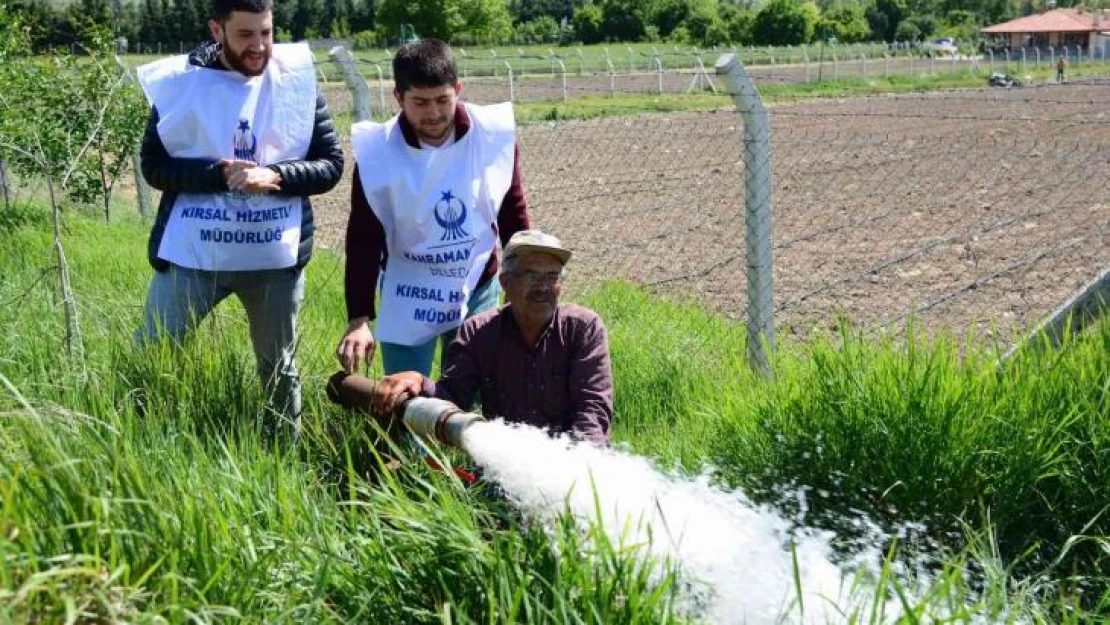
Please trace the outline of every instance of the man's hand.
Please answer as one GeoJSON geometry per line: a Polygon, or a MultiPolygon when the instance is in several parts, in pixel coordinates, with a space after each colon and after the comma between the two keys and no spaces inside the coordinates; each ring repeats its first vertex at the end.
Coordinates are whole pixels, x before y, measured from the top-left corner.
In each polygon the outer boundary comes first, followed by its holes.
{"type": "Polygon", "coordinates": [[[397,407],[403,402],[411,398],[419,396],[423,386],[423,374],[413,371],[407,371],[383,377],[375,383],[371,404],[371,409],[374,414],[384,417],[392,415],[397,407]]]}
{"type": "Polygon", "coordinates": [[[376,344],[368,324],[369,317],[362,316],[351,320],[337,348],[336,357],[346,373],[356,373],[364,362],[368,364],[373,358],[376,344]]]}
{"type": "Polygon", "coordinates": [[[280,191],[281,176],[269,168],[261,167],[251,161],[231,159],[221,159],[219,163],[222,171],[222,175],[229,189],[254,194],[280,191]]]}

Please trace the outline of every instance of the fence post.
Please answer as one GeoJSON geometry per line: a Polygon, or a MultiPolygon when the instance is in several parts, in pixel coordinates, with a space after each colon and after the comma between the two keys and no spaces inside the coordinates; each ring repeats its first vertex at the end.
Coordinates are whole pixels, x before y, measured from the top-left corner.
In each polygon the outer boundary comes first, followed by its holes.
{"type": "Polygon", "coordinates": [[[460,48],[461,59],[460,63],[462,76],[465,78],[468,77],[468,55],[465,49],[460,48]]]}
{"type": "Polygon", "coordinates": [[[629,69],[630,73],[634,71],[634,64],[633,51],[631,47],[625,47],[628,53],[629,65],[629,69]]]}
{"type": "Polygon", "coordinates": [[[4,205],[6,212],[10,207],[10,183],[6,163],[0,158],[0,188],[2,188],[4,201],[4,205]]]}
{"type": "Polygon", "coordinates": [[[514,103],[516,102],[515,93],[515,89],[514,76],[512,67],[507,60],[504,63],[507,70],[507,74],[509,83],[510,98],[510,102],[514,103]]]}
{"type": "Polygon", "coordinates": [[[609,79],[609,93],[610,97],[615,97],[615,67],[607,55],[606,62],[608,71],[609,79]]]}
{"type": "Polygon", "coordinates": [[[805,83],[809,84],[811,80],[810,71],[811,73],[810,65],[810,61],[807,53],[803,53],[803,64],[805,68],[805,83]]]}
{"type": "Polygon", "coordinates": [[[554,57],[561,71],[561,85],[562,101],[566,102],[568,99],[567,70],[563,60],[557,57],[554,57]]]}
{"type": "Polygon", "coordinates": [[[329,58],[337,64],[343,75],[346,84],[353,97],[353,110],[356,121],[366,121],[371,119],[370,95],[369,88],[365,79],[358,70],[352,55],[345,47],[339,45],[329,49],[329,58]]]}
{"type": "Polygon", "coordinates": [[[1035,64],[1035,69],[1039,69],[1041,65],[1041,52],[1039,48],[1035,48],[1036,59],[1035,64]]]}
{"type": "Polygon", "coordinates": [[[379,111],[382,116],[387,116],[387,113],[385,101],[385,86],[383,72],[381,65],[377,62],[372,63],[374,64],[376,70],[378,85],[378,93],[379,111]]]}
{"type": "Polygon", "coordinates": [[[695,56],[695,65],[694,76],[689,87],[687,88],[686,93],[693,92],[704,78],[708,87],[713,93],[717,93],[716,87],[706,70],[703,62],[700,56],[695,56]]]}
{"type": "Polygon", "coordinates": [[[653,61],[656,67],[657,75],[658,93],[661,94],[663,93],[663,70],[662,63],[658,56],[653,57],[653,61]]]}
{"type": "Polygon", "coordinates": [[[743,119],[746,254],[747,262],[747,348],[749,364],[768,377],[771,373],[769,350],[774,350],[774,337],[772,264],[772,195],[770,126],[768,112],[755,85],[736,54],[724,54],[716,61],[717,74],[726,76],[737,107],[743,119]]]}

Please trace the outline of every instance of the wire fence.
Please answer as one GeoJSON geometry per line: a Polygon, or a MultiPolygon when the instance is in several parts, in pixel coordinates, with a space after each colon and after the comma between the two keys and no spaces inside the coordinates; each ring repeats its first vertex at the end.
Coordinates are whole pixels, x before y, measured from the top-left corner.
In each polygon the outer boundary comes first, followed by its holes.
{"type": "Polygon", "coordinates": [[[776,316],[798,331],[827,322],[839,313],[866,327],[895,327],[913,316],[924,329],[973,330],[981,337],[998,330],[1001,341],[1013,338],[1012,331],[1026,329],[1110,263],[1110,188],[1098,181],[1110,162],[1110,124],[1102,106],[1110,94],[1110,82],[1093,79],[1079,83],[1014,89],[803,103],[775,108],[776,234],[776,316]]]}
{"type": "MultiPolygon", "coordinates": [[[[1089,59],[1086,75],[1055,85],[1049,73],[1019,89],[986,88],[989,60],[935,59],[914,69],[922,73],[953,71],[948,63],[966,64],[957,71],[980,74],[982,87],[955,91],[793,101],[771,106],[768,155],[753,155],[752,121],[727,102],[711,110],[521,124],[519,139],[526,187],[534,223],[563,237],[577,250],[570,285],[578,291],[611,279],[627,279],[670,297],[694,300],[758,327],[801,336],[837,327],[842,319],[874,331],[901,329],[911,318],[919,329],[1010,342],[1110,264],[1110,186],[1103,181],[1110,162],[1110,71],[1089,59]],[[757,233],[770,240],[771,274],[755,281],[757,233]],[[774,214],[754,221],[746,208],[762,193],[774,214]],[[751,164],[763,162],[770,176],[752,178],[751,164]],[[761,311],[751,288],[768,288],[761,311]]],[[[349,204],[346,186],[319,202],[322,238],[340,247],[349,204]]],[[[465,81],[464,96],[479,102],[503,100],[507,95],[474,78],[465,81]]],[[[617,94],[639,94],[652,89],[651,74],[621,74],[617,94]]],[[[745,68],[760,87],[791,80],[762,67],[745,68]]],[[[663,84],[678,94],[690,88],[692,72],[670,71],[663,84]]],[[[711,68],[704,75],[722,93],[737,94],[737,82],[711,68]]],[[[568,98],[609,93],[610,85],[568,87],[568,98]]],[[[548,77],[538,99],[561,100],[563,84],[548,77]]],[[[517,101],[531,101],[527,79],[514,86],[517,101]]],[[[864,71],[877,71],[883,61],[873,61],[864,71]]]]}

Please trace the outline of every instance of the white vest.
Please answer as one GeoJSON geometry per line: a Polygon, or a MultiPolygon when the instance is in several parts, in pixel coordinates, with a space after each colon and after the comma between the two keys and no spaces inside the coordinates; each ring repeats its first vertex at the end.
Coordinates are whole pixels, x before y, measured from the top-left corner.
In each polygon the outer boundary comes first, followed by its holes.
{"type": "Polygon", "coordinates": [[[458,327],[467,314],[467,303],[497,243],[492,226],[512,180],[516,134],[511,102],[489,106],[464,105],[471,121],[470,130],[453,144],[436,149],[417,149],[407,145],[396,116],[385,123],[359,122],[352,127],[353,149],[366,199],[384,227],[389,262],[383,276],[376,335],[380,341],[409,345],[419,345],[450,329],[458,327]]]}
{"type": "MultiPolygon", "coordinates": [[[[262,166],[288,160],[303,160],[307,155],[313,131],[316,96],[316,80],[312,52],[305,44],[275,44],[268,67],[261,76],[247,77],[237,72],[204,68],[189,64],[187,56],[174,56],[139,67],[138,80],[160,116],[157,131],[171,157],[213,160],[232,158],[254,161],[262,166]]],[[[217,194],[178,193],[157,253],[160,258],[180,266],[211,271],[241,271],[291,267],[297,262],[303,206],[300,196],[228,192],[217,194]]]]}

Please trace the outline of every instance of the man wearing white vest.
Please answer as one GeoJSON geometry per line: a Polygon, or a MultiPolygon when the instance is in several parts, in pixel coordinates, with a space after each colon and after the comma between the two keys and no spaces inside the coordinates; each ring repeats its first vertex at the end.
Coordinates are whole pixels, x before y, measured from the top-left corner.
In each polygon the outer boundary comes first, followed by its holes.
{"type": "Polygon", "coordinates": [[[460,103],[461,86],[451,48],[441,40],[427,39],[402,46],[393,59],[395,97],[402,111],[386,123],[360,122],[352,127],[352,142],[356,163],[346,243],[345,291],[349,324],[336,353],[345,371],[352,372],[372,359],[379,340],[385,372],[416,371],[429,375],[437,342],[446,347],[466,317],[498,307],[500,292],[498,280],[499,242],[504,245],[514,233],[530,228],[521,178],[512,103],[483,106],[460,103]],[[375,318],[375,295],[380,286],[381,298],[374,334],[368,323],[375,318]]]}
{"type": "Polygon", "coordinates": [[[136,333],[139,342],[155,341],[161,334],[179,341],[223,299],[234,293],[246,309],[257,367],[272,409],[299,432],[300,384],[294,358],[296,316],[304,295],[303,269],[311,254],[314,223],[309,197],[333,189],[342,175],[343,157],[327,107],[317,90],[313,54],[305,43],[273,45],[272,0],[213,0],[209,29],[214,40],[185,55],[158,60],[139,68],[137,77],[153,107],[141,150],[142,173],[150,184],[163,192],[147,253],[155,272],[146,298],[144,326],[136,333]]]}

